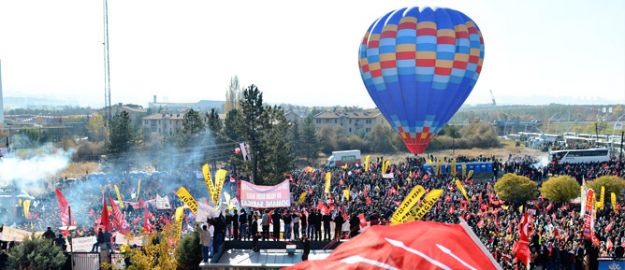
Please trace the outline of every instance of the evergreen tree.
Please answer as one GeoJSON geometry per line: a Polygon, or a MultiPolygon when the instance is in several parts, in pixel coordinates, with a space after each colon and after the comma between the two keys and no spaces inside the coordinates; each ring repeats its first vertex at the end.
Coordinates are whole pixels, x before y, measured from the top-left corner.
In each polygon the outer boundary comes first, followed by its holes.
{"type": "Polygon", "coordinates": [[[239,141],[242,139],[242,134],[244,134],[244,130],[242,114],[239,110],[233,109],[228,112],[224,121],[223,135],[230,140],[239,141]]]}
{"type": "Polygon", "coordinates": [[[262,137],[264,142],[262,149],[265,158],[262,161],[262,170],[259,175],[264,176],[264,184],[272,185],[280,182],[284,179],[283,175],[293,167],[293,161],[294,157],[292,149],[292,144],[289,138],[289,124],[286,118],[283,110],[279,107],[266,107],[263,117],[264,130],[262,137]]]}
{"type": "Polygon", "coordinates": [[[28,239],[9,250],[8,255],[8,269],[28,269],[37,270],[62,269],[67,259],[60,248],[54,245],[53,242],[47,239],[28,239]]]}
{"type": "Polygon", "coordinates": [[[187,111],[183,117],[183,132],[188,135],[193,135],[205,130],[205,124],[200,115],[196,110],[190,109],[191,110],[187,111]]]}
{"type": "Polygon", "coordinates": [[[290,129],[290,143],[292,144],[293,148],[293,153],[294,157],[296,157],[300,156],[302,152],[301,149],[301,141],[299,127],[298,121],[293,121],[295,122],[292,122],[289,131],[290,129]]]}
{"type": "Polygon", "coordinates": [[[316,129],[314,123],[313,115],[311,112],[305,119],[303,124],[302,133],[302,140],[300,145],[302,152],[306,158],[308,162],[314,161],[318,157],[319,145],[316,134],[316,129]]]}
{"type": "Polygon", "coordinates": [[[213,108],[208,114],[207,112],[208,125],[209,129],[213,132],[213,134],[217,135],[221,133],[223,124],[222,123],[221,118],[220,120],[219,115],[215,109],[213,108]]]}
{"type": "Polygon", "coordinates": [[[263,131],[263,125],[261,117],[263,116],[264,110],[262,97],[262,93],[256,86],[252,84],[243,91],[243,99],[239,102],[243,113],[243,133],[244,137],[249,143],[251,159],[252,175],[252,179],[254,183],[258,183],[259,179],[259,173],[258,169],[259,161],[263,161],[263,153],[261,147],[261,135],[263,131]]]}
{"type": "Polygon", "coordinates": [[[119,154],[128,151],[132,145],[133,137],[131,122],[128,112],[122,111],[115,114],[109,126],[109,139],[107,147],[108,152],[112,154],[119,154]]]}

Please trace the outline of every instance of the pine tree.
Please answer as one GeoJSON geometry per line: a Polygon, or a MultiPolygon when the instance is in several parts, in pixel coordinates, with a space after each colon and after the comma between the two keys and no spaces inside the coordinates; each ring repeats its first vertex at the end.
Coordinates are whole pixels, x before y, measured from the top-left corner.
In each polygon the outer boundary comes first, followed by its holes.
{"type": "Polygon", "coordinates": [[[263,118],[265,126],[263,136],[263,141],[268,142],[264,146],[263,151],[265,152],[262,169],[262,174],[265,178],[264,184],[272,185],[281,182],[284,178],[284,173],[288,172],[293,166],[293,162],[294,156],[292,151],[293,147],[289,135],[290,124],[286,118],[283,110],[279,107],[266,107],[265,114],[263,118]]]}
{"type": "Polygon", "coordinates": [[[316,134],[316,131],[314,123],[313,114],[309,114],[304,120],[302,136],[302,141],[301,145],[302,151],[308,162],[314,161],[318,157],[319,145],[316,134]]]}
{"type": "Polygon", "coordinates": [[[209,113],[207,113],[208,125],[209,129],[213,132],[213,134],[217,135],[221,133],[223,125],[218,113],[217,112],[213,107],[209,113]]]}
{"type": "Polygon", "coordinates": [[[243,113],[243,134],[245,139],[249,141],[252,170],[252,179],[255,184],[259,179],[259,173],[258,169],[259,161],[263,160],[263,153],[261,147],[261,137],[263,125],[261,117],[263,116],[264,110],[262,97],[262,93],[256,86],[252,84],[243,91],[243,99],[239,102],[243,113]]]}
{"type": "Polygon", "coordinates": [[[226,138],[236,141],[240,141],[244,132],[243,120],[241,112],[239,110],[233,109],[228,112],[224,121],[224,125],[223,132],[226,138]]]}
{"type": "Polygon", "coordinates": [[[204,122],[201,118],[199,112],[196,111],[192,109],[188,110],[183,117],[183,132],[188,135],[193,135],[198,133],[205,130],[205,124],[204,122]]]}
{"type": "Polygon", "coordinates": [[[290,141],[293,147],[293,153],[294,157],[296,157],[300,156],[302,152],[301,149],[300,134],[298,121],[293,121],[295,122],[292,122],[289,130],[290,132],[290,141]]]}
{"type": "Polygon", "coordinates": [[[115,114],[109,126],[109,139],[107,149],[110,154],[119,154],[125,152],[129,150],[132,144],[133,138],[133,132],[129,115],[127,111],[123,111],[115,114]]]}

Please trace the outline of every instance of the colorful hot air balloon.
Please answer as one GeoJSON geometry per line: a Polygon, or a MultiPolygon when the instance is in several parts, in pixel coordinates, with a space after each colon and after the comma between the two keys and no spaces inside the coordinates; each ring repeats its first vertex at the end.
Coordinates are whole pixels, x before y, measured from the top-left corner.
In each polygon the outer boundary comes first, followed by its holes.
{"type": "Polygon", "coordinates": [[[475,85],[482,67],[484,55],[484,42],[479,28],[469,17],[458,11],[446,8],[437,9],[412,7],[392,11],[378,19],[367,30],[359,50],[359,66],[363,81],[371,97],[384,116],[399,133],[409,151],[414,154],[421,153],[426,149],[432,138],[449,120],[464,102],[475,85]]]}

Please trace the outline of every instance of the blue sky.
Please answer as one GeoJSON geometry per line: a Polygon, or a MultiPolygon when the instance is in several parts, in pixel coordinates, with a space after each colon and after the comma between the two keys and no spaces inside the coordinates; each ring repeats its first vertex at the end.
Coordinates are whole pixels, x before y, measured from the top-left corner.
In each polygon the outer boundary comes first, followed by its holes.
{"type": "MultiPolygon", "coordinates": [[[[307,105],[355,105],[369,107],[373,105],[361,81],[357,65],[358,45],[367,27],[378,17],[391,10],[407,6],[439,6],[457,9],[471,17],[481,28],[485,41],[485,59],[483,71],[467,103],[473,104],[490,102],[490,88],[500,103],[558,101],[593,104],[598,102],[625,103],[625,1],[349,1],[288,1],[110,0],[110,21],[112,98],[114,103],[127,102],[146,104],[155,94],[170,101],[193,101],[201,99],[223,99],[229,78],[237,74],[244,85],[257,83],[268,102],[307,105]]],[[[0,55],[5,96],[42,96],[78,102],[84,105],[99,106],[103,104],[102,2],[78,0],[29,0],[25,1],[0,1],[0,55]]]]}

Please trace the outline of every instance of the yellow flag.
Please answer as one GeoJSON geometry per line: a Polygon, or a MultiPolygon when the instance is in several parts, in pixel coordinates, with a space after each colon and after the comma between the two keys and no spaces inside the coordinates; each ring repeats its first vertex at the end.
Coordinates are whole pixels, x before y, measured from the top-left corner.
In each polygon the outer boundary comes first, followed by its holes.
{"type": "Polygon", "coordinates": [[[506,205],[501,205],[501,208],[505,210],[508,210],[510,208],[506,205]]]}
{"type": "Polygon", "coordinates": [[[114,189],[116,193],[118,201],[119,201],[120,208],[123,209],[124,207],[124,206],[121,195],[119,189],[117,185],[114,185],[114,189]]]}
{"type": "Polygon", "coordinates": [[[384,162],[383,160],[382,169],[382,174],[386,174],[387,171],[390,165],[390,160],[385,160],[384,162]]]}
{"type": "Polygon", "coordinates": [[[234,207],[231,203],[231,198],[229,193],[228,192],[224,192],[224,196],[226,200],[227,209],[233,209],[234,207]]]}
{"type": "Polygon", "coordinates": [[[411,177],[407,177],[407,179],[406,179],[408,183],[411,183],[412,180],[411,177]]]}
{"type": "Polygon", "coordinates": [[[420,220],[432,207],[442,195],[444,191],[443,189],[434,189],[428,193],[420,204],[412,208],[409,213],[408,221],[420,220]]]}
{"type": "Polygon", "coordinates": [[[523,205],[522,205],[518,208],[520,213],[523,213],[523,205]]]}
{"type": "Polygon", "coordinates": [[[350,189],[349,187],[343,190],[343,195],[346,201],[349,201],[350,199],[350,189]]]}
{"type": "MultiPolygon", "coordinates": [[[[28,219],[29,218],[29,214],[30,202],[32,201],[28,200],[24,200],[23,203],[23,209],[24,217],[28,219]]],[[[613,192],[612,194],[614,194],[613,192]]]]}
{"type": "Polygon", "coordinates": [[[208,164],[204,164],[202,168],[202,170],[205,182],[207,186],[211,200],[214,204],[215,206],[215,202],[216,200],[214,199],[215,191],[215,187],[212,180],[210,170],[210,168],[208,164]]]}
{"type": "Polygon", "coordinates": [[[605,187],[603,186],[601,187],[600,200],[600,206],[601,210],[604,210],[605,200],[605,187]]]}
{"type": "Polygon", "coordinates": [[[225,178],[228,170],[220,169],[216,172],[215,177],[215,185],[216,183],[215,190],[215,197],[213,198],[215,206],[218,203],[223,187],[225,183],[225,178]]]}
{"type": "Polygon", "coordinates": [[[457,179],[456,178],[455,183],[456,185],[463,195],[467,201],[468,203],[469,199],[467,193],[461,182],[457,179]]]}
{"type": "Polygon", "coordinates": [[[612,192],[611,195],[611,203],[613,211],[617,211],[618,210],[617,205],[617,201],[616,196],[614,192],[612,192]]]}
{"type": "Polygon", "coordinates": [[[369,169],[370,155],[367,155],[365,159],[364,170],[366,172],[368,172],[369,169]]]}
{"type": "Polygon", "coordinates": [[[176,195],[183,201],[185,205],[189,207],[192,213],[195,214],[197,213],[198,205],[196,201],[193,197],[184,186],[179,186],[181,187],[177,190],[176,195]]]}
{"type": "Polygon", "coordinates": [[[456,167],[456,160],[454,159],[451,163],[451,173],[453,177],[456,177],[456,172],[457,174],[456,167]]]}
{"type": "Polygon", "coordinates": [[[438,159],[440,160],[437,160],[436,164],[436,168],[435,175],[438,176],[442,173],[441,172],[442,160],[438,159]]]}
{"type": "Polygon", "coordinates": [[[465,179],[466,179],[466,174],[467,176],[466,171],[467,167],[465,163],[464,162],[461,166],[462,172],[462,178],[465,179]]]}
{"type": "Polygon", "coordinates": [[[137,192],[136,195],[138,199],[140,195],[141,185],[141,178],[140,179],[139,177],[138,182],[137,192]]]}
{"type": "Polygon", "coordinates": [[[400,205],[396,210],[391,218],[391,224],[400,224],[405,222],[408,217],[407,216],[409,212],[413,207],[425,193],[425,189],[420,185],[418,185],[413,188],[400,205]]]}
{"type": "Polygon", "coordinates": [[[330,193],[331,179],[332,176],[330,172],[327,172],[325,176],[325,184],[324,193],[328,194],[330,193]]]}
{"type": "Polygon", "coordinates": [[[182,207],[178,207],[175,212],[175,223],[176,229],[177,237],[179,240],[181,236],[182,226],[182,220],[184,212],[184,208],[181,206],[182,207]]]}
{"type": "Polygon", "coordinates": [[[18,205],[22,206],[23,203],[21,198],[19,199],[18,200],[18,205]]]}
{"type": "Polygon", "coordinates": [[[472,177],[474,173],[474,170],[470,170],[468,174],[467,179],[473,178],[472,177]]]}
{"type": "Polygon", "coordinates": [[[306,198],[307,194],[307,192],[305,191],[301,193],[298,199],[298,203],[300,204],[303,203],[306,198]]]}

